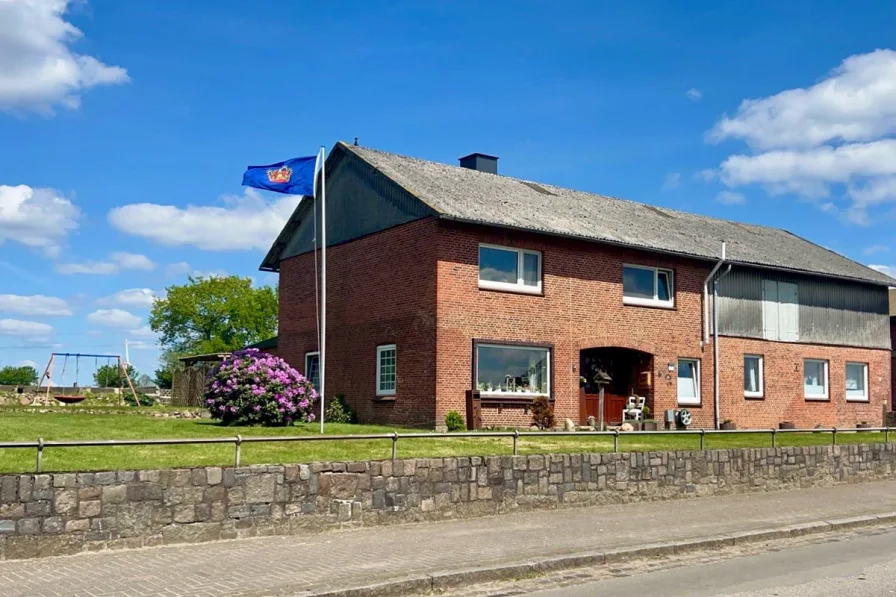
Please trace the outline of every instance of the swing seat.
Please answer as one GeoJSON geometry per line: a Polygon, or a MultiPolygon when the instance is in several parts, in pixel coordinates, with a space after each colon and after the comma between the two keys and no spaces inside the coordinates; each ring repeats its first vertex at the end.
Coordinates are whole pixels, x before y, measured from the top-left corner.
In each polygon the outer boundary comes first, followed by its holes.
{"type": "Polygon", "coordinates": [[[86,399],[86,396],[82,395],[54,395],[54,398],[59,402],[65,404],[73,404],[78,403],[86,399]]]}

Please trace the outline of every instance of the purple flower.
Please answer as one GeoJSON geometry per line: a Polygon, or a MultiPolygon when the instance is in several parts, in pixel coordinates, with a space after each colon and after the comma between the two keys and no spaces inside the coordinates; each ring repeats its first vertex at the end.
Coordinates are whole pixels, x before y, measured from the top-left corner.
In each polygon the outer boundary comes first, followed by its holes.
{"type": "Polygon", "coordinates": [[[253,408],[253,409],[255,412],[259,412],[261,410],[261,406],[259,405],[255,405],[253,408]]]}

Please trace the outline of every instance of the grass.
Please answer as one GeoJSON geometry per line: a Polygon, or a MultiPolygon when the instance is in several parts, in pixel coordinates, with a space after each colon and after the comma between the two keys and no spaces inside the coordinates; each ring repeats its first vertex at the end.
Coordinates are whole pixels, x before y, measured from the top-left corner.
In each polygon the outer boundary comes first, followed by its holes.
{"type": "MultiPolygon", "coordinates": [[[[210,420],[157,418],[146,416],[12,412],[0,412],[0,441],[72,440],[231,437],[318,435],[318,425],[299,425],[285,428],[223,427],[210,420]]],[[[43,456],[43,471],[136,469],[190,466],[217,466],[233,464],[234,444],[201,444],[197,445],[114,446],[71,448],[45,448],[43,456]]],[[[243,443],[241,450],[241,464],[288,463],[319,461],[342,461],[390,458],[391,440],[325,441],[310,442],[243,443]]],[[[420,457],[508,455],[512,453],[512,440],[508,438],[457,438],[441,439],[399,439],[398,457],[420,457]]],[[[613,437],[557,437],[519,438],[519,454],[587,452],[608,452],[613,450],[613,437]]],[[[699,435],[628,436],[620,434],[619,451],[699,450],[699,435]]],[[[771,447],[770,434],[729,433],[705,436],[705,449],[771,447]]],[[[25,472],[35,470],[36,449],[0,449],[0,472],[25,472]]],[[[415,430],[379,426],[328,424],[326,434],[345,435],[420,432],[415,430]]],[[[831,433],[780,433],[776,439],[779,446],[827,445],[831,443],[831,433]]],[[[883,433],[837,433],[838,444],[884,442],[883,433]]]]}

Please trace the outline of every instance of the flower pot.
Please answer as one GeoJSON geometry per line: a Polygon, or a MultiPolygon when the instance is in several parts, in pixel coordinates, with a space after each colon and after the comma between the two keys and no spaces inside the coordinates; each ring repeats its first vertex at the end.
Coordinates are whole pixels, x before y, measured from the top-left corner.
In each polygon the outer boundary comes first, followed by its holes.
{"type": "Polygon", "coordinates": [[[869,429],[873,427],[872,423],[862,422],[856,425],[857,430],[858,429],[869,429]]]}
{"type": "Polygon", "coordinates": [[[723,430],[729,430],[729,431],[737,429],[736,424],[736,423],[729,421],[725,422],[720,423],[720,429],[723,430]]]}
{"type": "Polygon", "coordinates": [[[653,420],[644,420],[642,423],[642,431],[657,431],[658,429],[657,421],[653,420]]]}
{"type": "Polygon", "coordinates": [[[795,423],[793,422],[780,422],[779,425],[779,429],[795,429],[795,423]]]}

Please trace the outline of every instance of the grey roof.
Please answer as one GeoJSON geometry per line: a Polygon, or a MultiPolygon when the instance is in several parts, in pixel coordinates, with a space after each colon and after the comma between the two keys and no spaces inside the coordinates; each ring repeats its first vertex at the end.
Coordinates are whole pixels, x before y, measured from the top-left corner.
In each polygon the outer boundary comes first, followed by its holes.
{"type": "Polygon", "coordinates": [[[785,230],[712,218],[631,201],[557,187],[394,154],[339,142],[337,147],[351,152],[436,211],[443,218],[558,235],[711,260],[719,259],[722,240],[727,242],[727,258],[732,262],[821,275],[896,287],[896,280],[785,230]]]}

